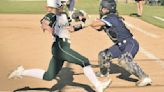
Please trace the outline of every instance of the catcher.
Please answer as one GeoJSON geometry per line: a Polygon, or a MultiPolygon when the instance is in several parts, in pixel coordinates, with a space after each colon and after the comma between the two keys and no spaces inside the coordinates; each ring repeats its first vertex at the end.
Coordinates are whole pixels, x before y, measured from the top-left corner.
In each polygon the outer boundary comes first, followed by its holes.
{"type": "MultiPolygon", "coordinates": [[[[135,76],[139,78],[139,81],[135,84],[138,86],[144,86],[151,85],[152,81],[148,75],[140,68],[140,66],[135,63],[134,60],[133,60],[139,49],[139,45],[136,39],[134,39],[133,35],[130,31],[125,25],[122,20],[117,14],[116,7],[116,2],[113,0],[101,0],[100,3],[100,19],[98,19],[94,21],[89,26],[99,31],[100,31],[104,30],[109,37],[114,43],[114,45],[109,48],[106,49],[99,52],[98,59],[99,64],[100,68],[100,72],[97,73],[97,76],[103,77],[104,76],[109,76],[110,68],[110,64],[112,60],[112,59],[117,58],[120,60],[118,61],[120,66],[130,73],[135,75],[135,76]]],[[[72,30],[74,29],[71,27],[67,27],[67,29],[72,30]]],[[[85,27],[80,26],[78,30],[79,30],[85,27]]]]}
{"type": "MultiPolygon", "coordinates": [[[[37,78],[44,80],[49,81],[53,80],[57,75],[61,69],[63,65],[64,61],[68,61],[69,63],[73,63],[79,65],[83,68],[84,74],[91,82],[94,86],[95,87],[97,92],[103,92],[105,88],[107,88],[111,82],[110,78],[109,80],[105,82],[101,82],[97,79],[95,74],[92,69],[90,64],[88,58],[85,57],[81,55],[77,52],[71,49],[70,46],[70,32],[63,27],[71,25],[70,24],[68,21],[67,14],[63,12],[63,8],[65,5],[64,3],[59,0],[55,0],[53,4],[54,5],[48,3],[49,8],[51,9],[50,13],[46,14],[41,21],[41,26],[44,31],[48,31],[51,32],[54,39],[54,41],[52,45],[52,57],[50,61],[49,66],[47,71],[40,69],[24,69],[23,66],[20,66],[9,75],[9,79],[14,78],[20,78],[24,76],[29,76],[37,78]]],[[[77,28],[78,30],[78,26],[74,26],[75,31],[77,28]]],[[[52,2],[52,0],[49,1],[52,2]]]]}

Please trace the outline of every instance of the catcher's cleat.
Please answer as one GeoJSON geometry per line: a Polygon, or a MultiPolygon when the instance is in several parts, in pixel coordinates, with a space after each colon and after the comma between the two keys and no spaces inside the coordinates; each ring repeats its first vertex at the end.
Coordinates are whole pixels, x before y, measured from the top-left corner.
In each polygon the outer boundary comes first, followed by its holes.
{"type": "Polygon", "coordinates": [[[148,77],[142,79],[136,83],[136,86],[143,87],[144,86],[148,86],[152,84],[152,80],[148,77]]]}
{"type": "Polygon", "coordinates": [[[99,77],[109,77],[109,73],[106,73],[105,75],[100,72],[96,72],[96,76],[99,77]]]}
{"type": "Polygon", "coordinates": [[[12,71],[8,77],[8,79],[13,79],[22,78],[22,74],[24,70],[23,66],[18,66],[13,72],[12,71]]]}
{"type": "Polygon", "coordinates": [[[96,88],[96,92],[104,92],[105,89],[109,87],[109,86],[112,82],[110,78],[108,81],[104,82],[101,83],[99,87],[96,88]]]}

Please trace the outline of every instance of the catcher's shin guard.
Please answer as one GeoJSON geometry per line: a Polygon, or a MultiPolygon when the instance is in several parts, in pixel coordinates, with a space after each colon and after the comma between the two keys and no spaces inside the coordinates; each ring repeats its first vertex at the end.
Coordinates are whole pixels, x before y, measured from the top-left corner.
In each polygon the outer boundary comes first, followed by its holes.
{"type": "Polygon", "coordinates": [[[110,53],[108,52],[106,51],[108,50],[104,50],[103,52],[102,50],[99,54],[98,58],[99,60],[98,61],[100,68],[99,76],[109,76],[110,68],[111,63],[110,65],[111,62],[111,58],[112,58],[110,53]]]}
{"type": "Polygon", "coordinates": [[[108,76],[110,71],[110,62],[103,62],[105,63],[101,66],[100,67],[100,73],[103,75],[108,76]]]}
{"type": "Polygon", "coordinates": [[[124,54],[123,54],[119,60],[119,65],[127,71],[132,74],[133,74],[140,79],[142,79],[149,76],[146,74],[145,73],[141,68],[141,67],[134,62],[132,57],[130,53],[126,53],[124,54]]]}

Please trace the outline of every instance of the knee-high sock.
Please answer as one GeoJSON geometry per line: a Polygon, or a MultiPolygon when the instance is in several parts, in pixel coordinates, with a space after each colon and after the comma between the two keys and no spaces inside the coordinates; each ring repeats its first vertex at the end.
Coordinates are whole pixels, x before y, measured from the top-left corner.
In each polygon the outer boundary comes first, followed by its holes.
{"type": "Polygon", "coordinates": [[[45,70],[39,69],[27,69],[23,71],[22,75],[25,76],[35,77],[36,78],[43,79],[43,76],[45,72],[45,70]]]}
{"type": "Polygon", "coordinates": [[[83,68],[84,74],[91,82],[96,88],[99,86],[100,86],[100,82],[97,78],[92,68],[90,67],[92,66],[87,66],[83,68]]]}

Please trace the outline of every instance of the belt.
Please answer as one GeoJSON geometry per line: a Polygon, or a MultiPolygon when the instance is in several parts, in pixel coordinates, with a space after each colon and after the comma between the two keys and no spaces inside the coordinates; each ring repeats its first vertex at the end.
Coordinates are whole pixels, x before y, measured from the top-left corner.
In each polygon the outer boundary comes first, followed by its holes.
{"type": "Polygon", "coordinates": [[[57,39],[64,41],[62,42],[66,42],[71,43],[70,39],[66,38],[60,38],[59,36],[55,35],[56,41],[59,40],[57,39]]]}
{"type": "Polygon", "coordinates": [[[60,38],[58,39],[62,39],[63,42],[66,42],[71,43],[70,39],[66,38],[60,38]]]}
{"type": "Polygon", "coordinates": [[[127,41],[128,40],[124,40],[122,41],[117,43],[119,46],[126,43],[127,41]]]}

